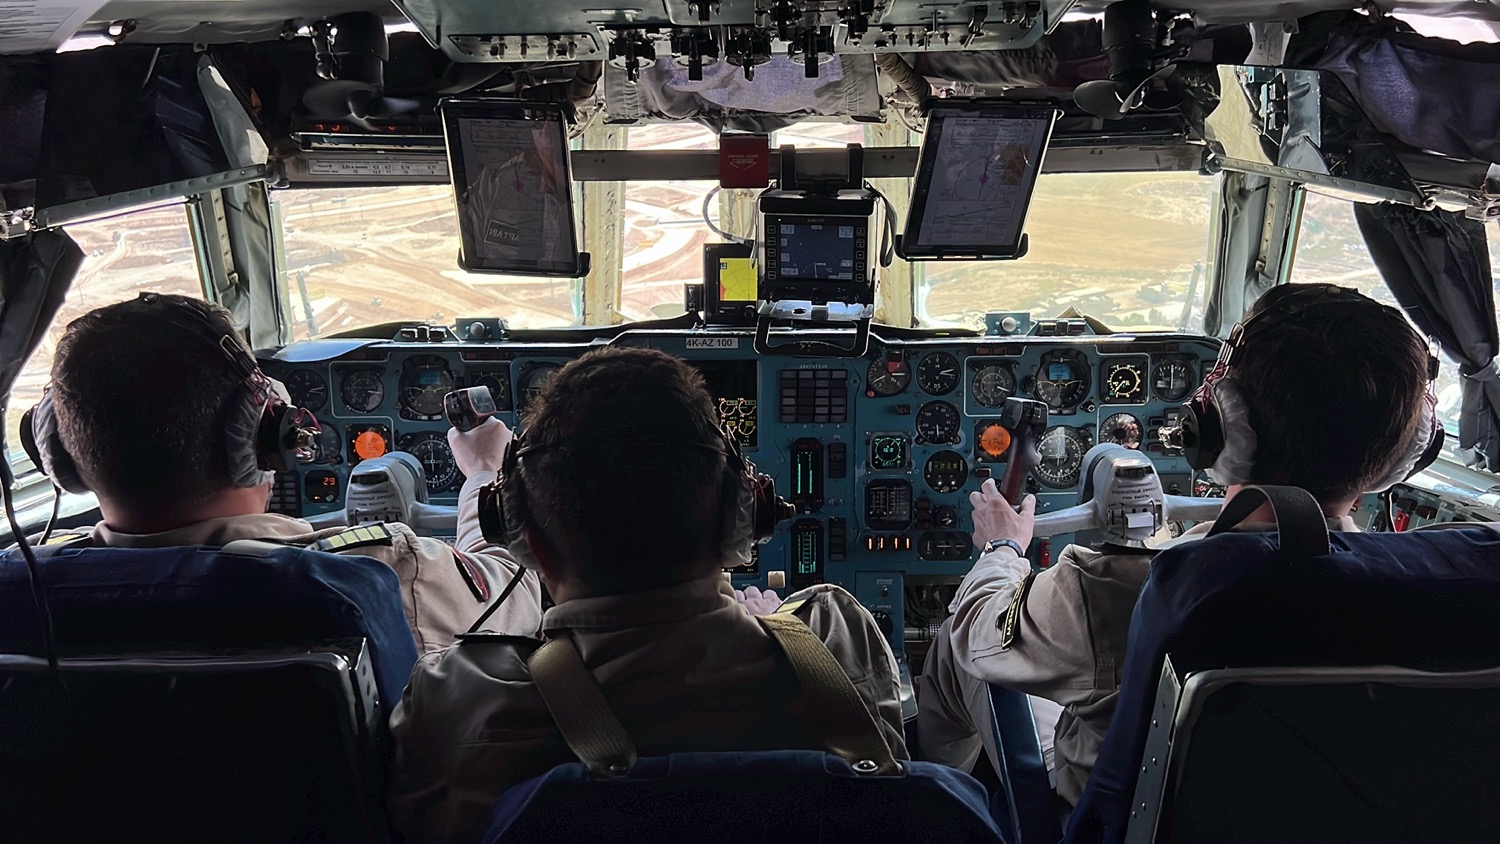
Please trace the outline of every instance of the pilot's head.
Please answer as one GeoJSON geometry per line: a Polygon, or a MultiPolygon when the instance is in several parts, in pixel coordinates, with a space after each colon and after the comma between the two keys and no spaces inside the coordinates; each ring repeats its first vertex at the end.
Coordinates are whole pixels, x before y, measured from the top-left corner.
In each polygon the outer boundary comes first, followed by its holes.
{"type": "Polygon", "coordinates": [[[1290,285],[1272,289],[1252,307],[1232,374],[1243,391],[1257,442],[1252,476],[1255,482],[1294,485],[1307,490],[1326,505],[1349,502],[1384,477],[1409,449],[1424,416],[1430,358],[1427,344],[1400,312],[1356,292],[1327,285],[1290,285]]]}
{"type": "Polygon", "coordinates": [[[557,599],[638,592],[714,575],[721,569],[720,546],[727,456],[716,446],[721,442],[715,405],[699,372],[679,359],[655,350],[618,348],[593,351],[567,364],[555,375],[528,415],[524,441],[530,452],[520,466],[527,498],[529,544],[552,594],[557,599]]]}
{"type": "Polygon", "coordinates": [[[163,294],[134,299],[94,310],[72,322],[60,340],[53,359],[51,392],[61,442],[89,488],[97,494],[105,520],[116,529],[136,533],[166,530],[208,518],[264,513],[270,485],[240,487],[231,479],[226,418],[246,381],[217,343],[225,336],[245,348],[225,308],[185,296],[163,294]]]}

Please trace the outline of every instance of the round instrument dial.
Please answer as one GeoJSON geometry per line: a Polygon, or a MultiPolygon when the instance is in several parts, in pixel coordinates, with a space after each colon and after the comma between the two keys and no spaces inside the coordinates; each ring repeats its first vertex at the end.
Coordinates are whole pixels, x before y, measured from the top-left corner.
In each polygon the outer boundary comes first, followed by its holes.
{"type": "Polygon", "coordinates": [[[483,386],[487,388],[498,409],[508,409],[510,405],[508,378],[504,372],[486,372],[477,376],[474,380],[474,386],[483,386]]]}
{"type": "Polygon", "coordinates": [[[423,432],[403,437],[400,442],[400,449],[413,455],[423,467],[425,483],[429,494],[438,494],[448,491],[456,485],[462,478],[444,434],[433,432],[423,432]]]}
{"type": "Polygon", "coordinates": [[[1104,379],[1105,401],[1113,403],[1143,403],[1146,397],[1144,363],[1114,362],[1106,365],[1104,379]]]}
{"type": "Polygon", "coordinates": [[[523,408],[535,402],[561,366],[554,363],[535,363],[524,369],[519,379],[517,391],[523,408]]]}
{"type": "Polygon", "coordinates": [[[901,358],[890,359],[882,357],[872,361],[867,371],[868,397],[887,397],[898,394],[906,389],[912,379],[909,365],[901,358]]]}
{"type": "Polygon", "coordinates": [[[1157,362],[1152,371],[1152,387],[1157,397],[1163,401],[1174,402],[1182,401],[1194,389],[1194,377],[1192,368],[1187,361],[1180,359],[1165,359],[1157,362]]]}
{"type": "Polygon", "coordinates": [[[878,434],[871,437],[870,446],[870,460],[871,468],[876,471],[888,471],[906,469],[909,462],[909,443],[907,437],[901,434],[878,434]]]}
{"type": "Polygon", "coordinates": [[[957,359],[952,355],[945,352],[935,352],[924,357],[917,367],[916,376],[919,387],[924,391],[933,395],[946,395],[954,390],[959,381],[960,369],[957,359]]]}
{"type": "Polygon", "coordinates": [[[361,413],[370,413],[378,409],[384,400],[384,389],[382,379],[382,372],[379,368],[369,367],[348,370],[343,373],[340,388],[341,400],[347,409],[361,413]]]}
{"type": "Polygon", "coordinates": [[[446,363],[440,358],[414,358],[405,365],[401,378],[399,400],[404,416],[409,418],[438,419],[444,415],[444,397],[454,389],[454,379],[446,363]]]}
{"type": "Polygon", "coordinates": [[[1089,366],[1086,357],[1080,352],[1074,350],[1052,351],[1042,358],[1036,378],[1034,394],[1037,399],[1058,410],[1071,410],[1083,402],[1089,394],[1090,384],[1089,366]]]}
{"type": "Polygon", "coordinates": [[[1118,444],[1130,449],[1139,449],[1142,443],[1143,431],[1143,426],[1138,418],[1128,413],[1118,413],[1109,417],[1100,424],[1100,442],[1110,442],[1118,444]]]}
{"type": "Polygon", "coordinates": [[[1079,480],[1084,455],[1090,446],[1090,436],[1084,431],[1073,427],[1058,426],[1046,429],[1039,441],[1040,460],[1033,473],[1039,483],[1054,490],[1076,486],[1079,480]]]}
{"type": "Polygon", "coordinates": [[[986,422],[979,425],[977,437],[979,459],[987,461],[996,461],[1003,457],[1009,449],[1012,439],[1010,431],[999,422],[986,422]]]}
{"type": "Polygon", "coordinates": [[[953,443],[957,441],[961,419],[958,409],[952,404],[942,401],[933,401],[925,404],[918,410],[915,422],[916,431],[920,442],[939,444],[953,443]]]}
{"type": "Polygon", "coordinates": [[[923,475],[925,481],[932,490],[939,493],[951,493],[960,490],[968,477],[968,466],[964,457],[955,451],[941,451],[930,456],[924,466],[923,475]]]}
{"type": "Polygon", "coordinates": [[[284,382],[293,405],[315,413],[325,407],[328,397],[328,386],[322,375],[312,369],[299,369],[291,372],[284,382]]]}
{"type": "Polygon", "coordinates": [[[1002,406],[1007,398],[1014,394],[1016,387],[1016,378],[1008,366],[989,364],[978,368],[973,377],[971,393],[975,402],[981,406],[993,408],[1002,406]]]}

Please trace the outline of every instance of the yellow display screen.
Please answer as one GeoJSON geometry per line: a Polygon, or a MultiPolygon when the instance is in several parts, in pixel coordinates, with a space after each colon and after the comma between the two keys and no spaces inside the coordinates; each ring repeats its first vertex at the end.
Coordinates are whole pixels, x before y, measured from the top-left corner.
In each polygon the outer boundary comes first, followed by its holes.
{"type": "Polygon", "coordinates": [[[743,302],[755,302],[757,298],[757,276],[755,268],[750,258],[720,258],[719,263],[719,299],[720,303],[743,302]]]}

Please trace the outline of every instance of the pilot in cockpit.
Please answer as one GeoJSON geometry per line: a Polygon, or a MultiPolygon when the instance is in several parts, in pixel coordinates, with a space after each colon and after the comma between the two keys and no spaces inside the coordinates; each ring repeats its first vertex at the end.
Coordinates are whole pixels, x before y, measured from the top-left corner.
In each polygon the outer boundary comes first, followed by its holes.
{"type": "MultiPolygon", "coordinates": [[[[789,662],[751,610],[739,602],[722,571],[733,560],[749,559],[758,498],[755,475],[725,431],[700,373],[681,360],[651,349],[609,348],[588,353],[560,369],[528,413],[527,427],[510,450],[502,480],[505,529],[513,554],[536,567],[556,603],[544,616],[543,631],[553,641],[570,638],[642,756],[676,752],[823,748],[789,662]]],[[[496,800],[507,788],[574,759],[531,677],[527,661],[543,643],[516,637],[478,634],[420,661],[390,724],[397,746],[389,804],[395,826],[422,841],[467,841],[481,838],[496,800]]],[[[822,584],[790,595],[779,611],[799,618],[826,646],[851,681],[896,759],[905,758],[897,662],[872,616],[840,587],[822,584]]],[[[504,430],[494,419],[481,428],[504,430]]]]}
{"type": "MultiPolygon", "coordinates": [[[[1280,286],[1265,294],[1231,336],[1219,363],[1192,400],[1193,407],[1215,413],[1223,429],[1221,449],[1208,474],[1233,497],[1244,485],[1258,483],[1298,486],[1311,492],[1323,507],[1330,531],[1356,530],[1349,513],[1362,493],[1386,490],[1434,455],[1440,433],[1427,389],[1435,367],[1427,345],[1400,312],[1351,290],[1322,284],[1280,286]]],[[[958,590],[929,655],[919,687],[919,726],[924,756],[966,770],[975,763],[982,744],[993,762],[996,754],[991,733],[987,682],[1014,688],[1063,707],[1055,727],[1055,762],[1049,757],[1058,795],[1071,806],[1079,799],[1114,713],[1132,613],[1152,556],[1068,547],[1053,566],[1035,574],[1023,553],[1032,539],[1034,500],[1028,496],[1019,513],[988,483],[972,496],[975,544],[984,552],[958,590]]],[[[1253,531],[1274,530],[1274,516],[1267,504],[1235,529],[1253,531]]],[[[1210,524],[1190,529],[1179,541],[1206,534],[1210,524]]],[[[1038,719],[1042,735],[1052,727],[1038,719]]]]}
{"type": "MultiPolygon", "coordinates": [[[[119,547],[221,546],[237,540],[254,540],[371,557],[389,565],[399,576],[403,606],[419,652],[435,651],[452,643],[483,611],[488,601],[522,571],[504,549],[487,544],[479,532],[474,497],[482,478],[475,479],[461,492],[456,547],[422,536],[401,523],[317,530],[305,521],[266,512],[272,481],[257,443],[257,426],[272,401],[273,382],[261,373],[224,308],[190,297],[153,293],[95,310],[70,323],[56,350],[39,440],[51,441],[48,471],[57,480],[61,456],[98,500],[103,519],[87,538],[92,545],[119,547]]],[[[540,623],[540,584],[528,573],[491,629],[533,632],[540,623]]],[[[450,436],[460,467],[491,462],[484,449],[504,446],[479,430],[450,436]]]]}

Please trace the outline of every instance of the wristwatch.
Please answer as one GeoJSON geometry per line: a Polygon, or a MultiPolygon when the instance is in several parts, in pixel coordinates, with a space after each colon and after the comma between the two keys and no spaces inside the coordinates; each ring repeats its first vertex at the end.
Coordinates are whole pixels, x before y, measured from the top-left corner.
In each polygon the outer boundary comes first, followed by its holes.
{"type": "Polygon", "coordinates": [[[983,548],[982,555],[986,555],[1002,547],[1008,547],[1015,551],[1018,557],[1025,557],[1025,551],[1020,544],[1012,539],[993,539],[986,542],[983,548]]]}

